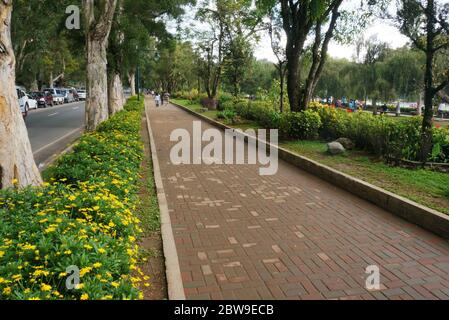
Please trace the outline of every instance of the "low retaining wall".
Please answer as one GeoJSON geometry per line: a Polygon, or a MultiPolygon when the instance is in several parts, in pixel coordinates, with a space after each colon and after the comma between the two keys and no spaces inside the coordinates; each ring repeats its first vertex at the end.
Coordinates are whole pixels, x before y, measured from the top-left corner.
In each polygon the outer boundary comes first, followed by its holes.
{"type": "MultiPolygon", "coordinates": [[[[348,175],[329,167],[312,160],[289,151],[278,146],[279,158],[293,165],[324,180],[380,207],[410,222],[449,240],[449,216],[378,187],[361,180],[348,175]]],[[[186,107],[172,102],[172,104],[212,125],[224,130],[233,128],[209,118],[186,107]]],[[[250,139],[257,139],[243,133],[241,133],[250,139]]]]}

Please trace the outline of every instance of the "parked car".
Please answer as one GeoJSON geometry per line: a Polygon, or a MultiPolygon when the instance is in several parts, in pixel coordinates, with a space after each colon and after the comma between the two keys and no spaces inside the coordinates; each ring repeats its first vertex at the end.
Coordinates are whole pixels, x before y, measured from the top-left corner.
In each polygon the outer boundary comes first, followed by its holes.
{"type": "Polygon", "coordinates": [[[18,98],[19,106],[21,111],[24,118],[28,115],[28,111],[30,110],[29,101],[28,95],[22,89],[18,87],[16,87],[16,90],[18,98]]]}
{"type": "Polygon", "coordinates": [[[54,99],[51,93],[49,92],[36,92],[32,93],[32,95],[37,101],[39,109],[40,108],[42,107],[45,108],[48,106],[54,106],[55,104],[54,99]]]}
{"type": "Polygon", "coordinates": [[[72,90],[70,89],[60,88],[62,89],[56,89],[57,92],[64,97],[64,103],[71,103],[76,101],[75,97],[72,90]]]}
{"type": "Polygon", "coordinates": [[[38,103],[36,99],[35,100],[31,94],[27,94],[28,100],[29,109],[31,110],[33,109],[37,109],[38,107],[38,103]]]}
{"type": "Polygon", "coordinates": [[[82,89],[81,90],[77,90],[77,92],[79,96],[79,100],[81,101],[85,101],[87,97],[87,91],[82,89]]]}
{"type": "Polygon", "coordinates": [[[47,92],[51,94],[53,98],[54,104],[63,104],[64,102],[64,97],[58,89],[52,88],[47,88],[42,91],[47,92]]]}
{"type": "Polygon", "coordinates": [[[70,91],[69,92],[73,95],[73,97],[77,102],[80,101],[79,95],[76,89],[72,88],[68,90],[70,91]]]}

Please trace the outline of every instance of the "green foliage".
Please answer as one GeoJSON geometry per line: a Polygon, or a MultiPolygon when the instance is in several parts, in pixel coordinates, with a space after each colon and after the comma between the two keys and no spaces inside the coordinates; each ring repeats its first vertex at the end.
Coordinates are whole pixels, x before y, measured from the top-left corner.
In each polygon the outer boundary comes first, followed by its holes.
{"type": "Polygon", "coordinates": [[[436,162],[445,163],[449,163],[449,128],[435,128],[433,132],[434,147],[433,148],[431,157],[431,161],[436,162]]]}
{"type": "Polygon", "coordinates": [[[127,111],[122,111],[103,124],[97,132],[84,135],[73,152],[59,159],[56,166],[48,172],[50,182],[39,188],[30,188],[23,190],[5,190],[0,192],[0,276],[0,299],[135,299],[141,297],[137,286],[142,280],[140,276],[133,276],[134,271],[139,271],[137,264],[138,247],[136,241],[141,231],[136,213],[138,202],[138,186],[140,167],[143,156],[143,148],[139,134],[143,101],[139,105],[132,99],[126,107],[127,111]],[[81,283],[78,289],[70,290],[66,288],[66,269],[70,266],[76,266],[80,269],[81,283]]]}
{"type": "Polygon", "coordinates": [[[288,112],[281,114],[280,121],[280,136],[286,139],[317,139],[321,125],[321,120],[319,115],[315,112],[311,110],[307,110],[300,112],[288,112]]]}
{"type": "Polygon", "coordinates": [[[236,119],[237,115],[235,111],[231,109],[226,109],[226,110],[218,112],[217,114],[217,118],[223,120],[228,123],[230,123],[232,124],[236,122],[236,119]]]}

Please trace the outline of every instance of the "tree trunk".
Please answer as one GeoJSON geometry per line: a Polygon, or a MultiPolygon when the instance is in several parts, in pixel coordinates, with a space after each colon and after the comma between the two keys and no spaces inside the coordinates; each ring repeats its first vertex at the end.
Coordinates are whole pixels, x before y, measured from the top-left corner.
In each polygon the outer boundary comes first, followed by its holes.
{"type": "Polygon", "coordinates": [[[12,1],[5,1],[0,1],[0,111],[0,189],[17,186],[18,187],[24,187],[30,185],[36,186],[41,184],[42,180],[38,169],[35,164],[32,151],[24,121],[18,105],[15,87],[15,59],[11,41],[11,23],[12,1]]]}
{"type": "Polygon", "coordinates": [[[87,41],[87,54],[88,58],[87,69],[87,87],[88,95],[86,101],[86,131],[94,131],[100,123],[108,119],[108,93],[107,72],[106,43],[89,37],[87,41]]]}
{"type": "Polygon", "coordinates": [[[131,91],[131,95],[134,96],[136,95],[136,77],[134,72],[131,72],[130,74],[129,72],[128,79],[131,91]]]}
{"type": "Polygon", "coordinates": [[[287,89],[291,112],[300,112],[300,91],[299,82],[300,78],[299,67],[299,50],[293,49],[288,50],[293,51],[288,54],[287,68],[288,70],[287,77],[287,89]]]}
{"type": "Polygon", "coordinates": [[[285,70],[284,62],[282,62],[280,61],[276,66],[277,69],[279,73],[280,87],[280,112],[283,113],[284,111],[284,106],[285,86],[285,70]]]}
{"type": "Polygon", "coordinates": [[[426,11],[427,21],[426,30],[427,34],[426,49],[425,82],[424,97],[425,110],[423,118],[420,157],[421,162],[427,162],[427,161],[432,150],[433,134],[432,136],[433,118],[433,99],[436,93],[434,88],[433,73],[434,52],[435,28],[433,15],[435,10],[435,4],[433,0],[429,0],[427,6],[426,11]]]}
{"type": "Polygon", "coordinates": [[[53,88],[54,86],[53,77],[53,73],[51,70],[49,77],[49,88],[53,88]]]}
{"type": "Polygon", "coordinates": [[[86,101],[86,131],[94,131],[101,122],[105,121],[108,117],[108,100],[107,61],[107,48],[109,36],[111,29],[116,6],[118,0],[111,0],[100,2],[99,8],[95,7],[94,0],[83,0],[86,29],[87,71],[87,91],[88,93],[86,101]]]}
{"type": "Polygon", "coordinates": [[[124,102],[123,87],[121,79],[120,74],[116,73],[112,75],[108,78],[109,83],[109,87],[108,91],[109,97],[109,115],[111,116],[120,111],[123,109],[124,102]]]}
{"type": "Polygon", "coordinates": [[[32,82],[30,89],[30,91],[35,92],[39,91],[38,83],[36,77],[32,82]]]}

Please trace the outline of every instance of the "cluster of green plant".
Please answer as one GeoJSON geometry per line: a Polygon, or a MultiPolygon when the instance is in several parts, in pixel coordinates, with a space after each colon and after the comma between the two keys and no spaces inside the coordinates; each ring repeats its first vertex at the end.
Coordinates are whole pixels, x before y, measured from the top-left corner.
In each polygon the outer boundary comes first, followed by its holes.
{"type": "MultiPolygon", "coordinates": [[[[350,138],[356,144],[357,148],[365,150],[377,155],[397,159],[418,160],[420,150],[422,117],[413,117],[400,119],[384,116],[374,116],[368,113],[360,112],[354,113],[316,103],[311,103],[311,108],[305,111],[295,113],[289,112],[279,113],[271,102],[240,100],[234,101],[232,109],[238,116],[255,122],[264,128],[279,129],[281,137],[286,140],[299,139],[314,139],[320,137],[326,140],[337,139],[343,137],[350,138]]],[[[449,129],[434,128],[434,147],[430,161],[445,163],[449,162],[449,129]]]]}
{"type": "Polygon", "coordinates": [[[217,118],[221,120],[223,120],[227,123],[229,123],[233,124],[237,122],[237,115],[235,111],[231,109],[226,109],[222,111],[219,111],[217,114],[217,118]]]}
{"type": "Polygon", "coordinates": [[[47,182],[42,187],[19,190],[11,189],[0,191],[0,299],[132,299],[143,298],[138,286],[148,279],[137,266],[138,247],[136,241],[142,231],[139,226],[140,222],[135,212],[139,203],[138,186],[140,167],[143,156],[143,147],[140,136],[141,114],[143,103],[131,98],[124,111],[118,113],[100,126],[97,132],[85,134],[74,148],[73,152],[60,158],[55,166],[47,172],[47,182]],[[73,288],[66,284],[73,266],[79,269],[80,283],[73,288]]]}
{"type": "MultiPolygon", "coordinates": [[[[174,93],[172,97],[176,99],[180,99],[187,100],[192,104],[199,104],[203,106],[203,107],[207,107],[208,97],[206,93],[200,93],[197,89],[193,89],[189,91],[181,91],[174,93]]],[[[217,108],[219,111],[223,111],[227,109],[232,109],[235,100],[234,96],[225,92],[223,92],[218,95],[218,101],[217,108]]]]}

